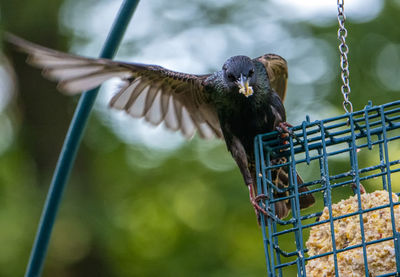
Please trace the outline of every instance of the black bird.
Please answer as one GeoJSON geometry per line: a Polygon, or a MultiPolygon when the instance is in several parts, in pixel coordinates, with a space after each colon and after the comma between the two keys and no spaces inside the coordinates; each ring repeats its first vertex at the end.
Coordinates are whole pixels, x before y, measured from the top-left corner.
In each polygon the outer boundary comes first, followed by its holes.
{"type": "MultiPolygon", "coordinates": [[[[167,128],[175,131],[180,130],[186,138],[191,138],[197,131],[202,138],[218,137],[225,140],[227,146],[238,166],[246,184],[249,188],[250,200],[257,214],[264,211],[257,203],[256,195],[253,140],[256,135],[272,131],[278,127],[287,131],[285,108],[282,103],[285,97],[288,72],[286,61],[278,55],[269,54],[253,59],[246,56],[235,56],[228,59],[220,70],[212,74],[197,75],[175,72],[156,65],[121,62],[104,59],[87,58],[57,51],[37,45],[10,34],[5,38],[24,52],[29,54],[28,63],[43,69],[43,75],[58,82],[58,88],[67,94],[74,95],[96,87],[112,77],[119,77],[124,81],[124,85],[110,101],[110,106],[125,111],[133,117],[143,117],[154,126],[164,122],[167,128]]],[[[280,201],[275,204],[275,213],[280,218],[286,217],[290,209],[290,201],[280,201]]],[[[282,188],[288,185],[288,176],[285,169],[274,172],[275,185],[282,188]]],[[[300,208],[305,208],[316,202],[310,193],[300,197],[300,208]]],[[[297,176],[298,184],[302,183],[301,178],[297,176]]],[[[308,191],[304,186],[300,191],[308,191]]]]}

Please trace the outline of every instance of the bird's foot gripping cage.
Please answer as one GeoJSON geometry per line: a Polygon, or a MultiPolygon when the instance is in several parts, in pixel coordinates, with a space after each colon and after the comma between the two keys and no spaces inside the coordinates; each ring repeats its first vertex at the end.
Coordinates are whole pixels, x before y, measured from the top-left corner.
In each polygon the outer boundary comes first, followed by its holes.
{"type": "Polygon", "coordinates": [[[261,203],[269,215],[261,220],[267,266],[268,276],[295,276],[297,271],[297,276],[400,276],[400,270],[400,205],[396,192],[400,190],[400,118],[400,100],[379,106],[374,106],[370,103],[363,110],[324,120],[312,121],[308,118],[301,125],[291,128],[295,134],[284,139],[277,138],[277,132],[256,136],[255,143],[258,193],[267,195],[261,203]],[[272,169],[285,166],[289,173],[290,186],[286,188],[276,187],[272,180],[272,169]],[[274,215],[275,203],[281,201],[289,201],[293,212],[288,217],[280,219],[274,215]],[[317,201],[313,208],[299,209],[299,196],[312,193],[317,201]],[[366,200],[364,196],[373,194],[363,193],[363,187],[369,192],[378,191],[382,194],[373,195],[378,198],[383,194],[387,201],[381,203],[374,198],[366,200]],[[270,160],[280,156],[287,156],[287,163],[281,164],[271,163],[270,160]],[[303,184],[297,185],[296,171],[303,177],[303,184]],[[274,192],[281,192],[284,197],[274,198],[274,192]],[[340,200],[349,198],[353,191],[355,195],[350,199],[334,204],[340,200]],[[307,187],[309,191],[298,192],[300,187],[307,187]]]}

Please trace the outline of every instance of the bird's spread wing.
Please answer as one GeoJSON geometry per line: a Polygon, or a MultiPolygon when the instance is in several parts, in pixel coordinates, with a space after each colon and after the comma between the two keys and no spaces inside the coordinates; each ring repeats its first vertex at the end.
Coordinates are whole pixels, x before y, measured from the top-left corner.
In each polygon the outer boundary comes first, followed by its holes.
{"type": "Polygon", "coordinates": [[[266,54],[255,59],[260,62],[265,66],[270,82],[272,88],[279,96],[284,103],[286,93],[288,74],[288,69],[286,60],[279,56],[274,54],[266,54]]]}
{"type": "Polygon", "coordinates": [[[119,92],[110,100],[110,106],[117,109],[123,110],[135,117],[144,117],[146,121],[158,126],[163,121],[168,129],[180,130],[186,138],[192,137],[197,129],[202,138],[210,138],[214,136],[222,138],[222,134],[216,112],[213,106],[209,104],[202,83],[209,75],[192,75],[171,71],[159,66],[134,63],[127,63],[114,61],[107,59],[93,59],[65,53],[46,48],[29,42],[8,33],[6,39],[24,52],[29,53],[28,63],[43,69],[43,75],[48,78],[57,81],[59,90],[71,95],[80,93],[98,86],[105,81],[113,77],[118,77],[125,81],[119,92]]]}

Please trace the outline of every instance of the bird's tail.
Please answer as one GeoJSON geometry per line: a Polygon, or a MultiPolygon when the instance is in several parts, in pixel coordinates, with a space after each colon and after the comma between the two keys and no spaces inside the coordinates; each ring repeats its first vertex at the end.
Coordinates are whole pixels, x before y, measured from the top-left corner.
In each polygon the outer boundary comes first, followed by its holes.
{"type": "MultiPolygon", "coordinates": [[[[288,167],[286,166],[282,166],[272,170],[272,181],[274,185],[281,189],[287,188],[290,184],[289,180],[288,167]]],[[[275,211],[276,215],[280,218],[285,218],[288,214],[291,209],[291,203],[290,199],[286,199],[275,203],[275,211]]],[[[312,206],[315,202],[315,197],[310,193],[308,194],[304,194],[299,197],[300,210],[312,206]]],[[[275,199],[291,195],[289,190],[281,193],[275,193],[274,196],[275,199]]],[[[281,164],[287,162],[286,158],[280,158],[271,161],[271,164],[281,164]]],[[[304,184],[302,179],[296,171],[297,186],[304,184]]],[[[299,187],[297,192],[301,193],[309,191],[307,187],[299,187]]]]}
{"type": "MultiPolygon", "coordinates": [[[[277,169],[273,170],[272,175],[274,184],[279,188],[283,189],[289,186],[289,176],[287,172],[287,167],[282,167],[277,169]]],[[[290,199],[286,199],[275,203],[275,214],[280,218],[285,218],[289,213],[292,207],[290,199]]],[[[315,203],[315,197],[311,193],[305,194],[300,196],[299,199],[300,209],[304,209],[310,207],[315,203]]],[[[287,196],[291,194],[289,190],[284,192],[274,194],[274,199],[287,196]]],[[[303,185],[303,181],[298,173],[296,171],[297,186],[303,185]]],[[[308,191],[308,187],[301,187],[297,189],[299,193],[308,191]]]]}

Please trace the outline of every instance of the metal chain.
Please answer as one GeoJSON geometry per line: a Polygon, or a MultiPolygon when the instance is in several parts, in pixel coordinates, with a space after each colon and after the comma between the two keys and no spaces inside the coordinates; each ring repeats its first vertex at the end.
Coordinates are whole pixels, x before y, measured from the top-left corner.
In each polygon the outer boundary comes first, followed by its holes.
{"type": "Polygon", "coordinates": [[[338,30],[338,38],[340,42],[339,46],[340,56],[341,78],[344,84],[341,86],[341,90],[344,99],[343,103],[343,107],[347,114],[353,112],[353,108],[352,104],[349,99],[349,95],[351,91],[349,83],[349,67],[348,56],[349,49],[346,43],[347,31],[344,25],[346,20],[346,17],[344,13],[344,0],[337,0],[338,14],[339,29],[338,30]]]}

